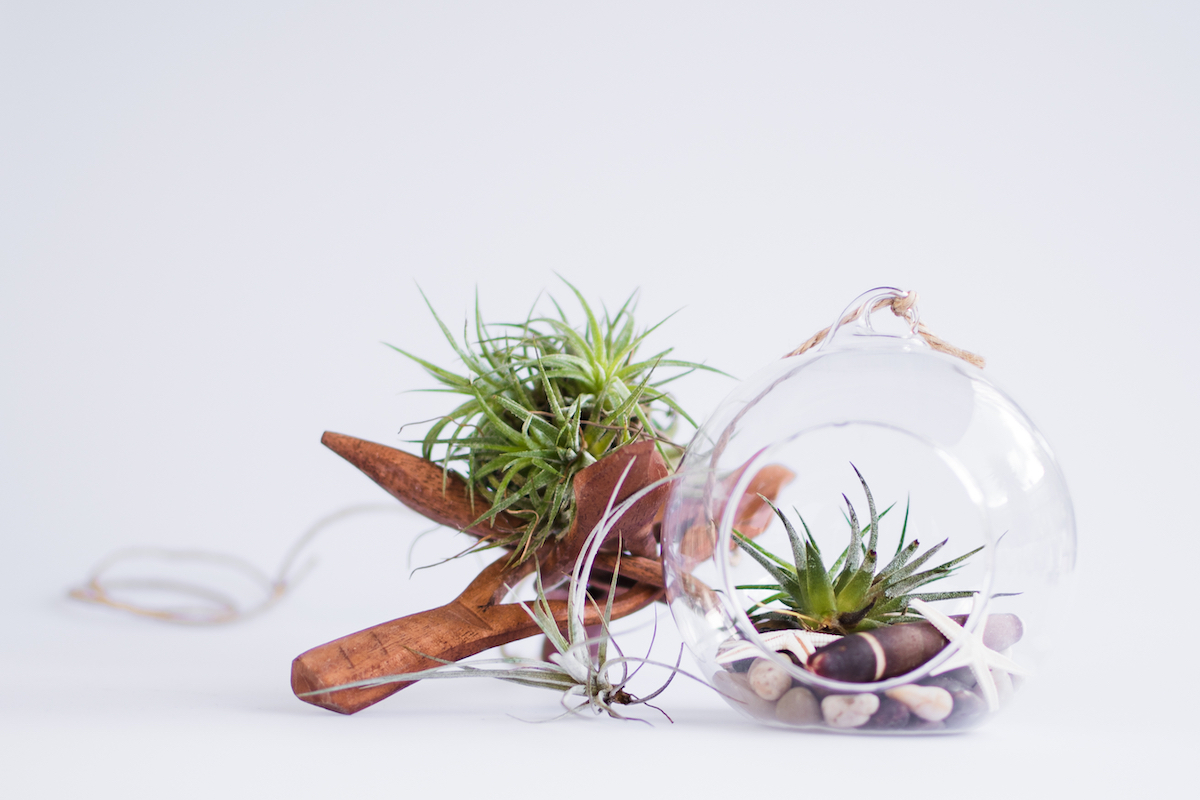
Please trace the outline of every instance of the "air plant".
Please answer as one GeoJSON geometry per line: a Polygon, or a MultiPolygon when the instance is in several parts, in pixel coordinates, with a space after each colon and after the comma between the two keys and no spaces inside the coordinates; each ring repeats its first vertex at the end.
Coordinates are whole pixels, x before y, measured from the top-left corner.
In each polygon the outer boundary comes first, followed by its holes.
{"type": "Polygon", "coordinates": [[[601,520],[589,534],[575,565],[569,582],[567,631],[565,636],[555,620],[542,583],[540,570],[535,570],[535,597],[532,606],[521,604],[556,650],[547,661],[516,657],[505,657],[463,662],[451,662],[416,653],[443,664],[431,669],[364,680],[306,693],[302,696],[426,679],[493,678],[531,687],[560,691],[566,714],[577,714],[588,707],[596,714],[606,713],[613,718],[641,720],[618,713],[616,706],[650,705],[669,719],[666,713],[649,703],[669,686],[675,675],[680,673],[698,679],[679,669],[679,660],[674,665],[623,655],[612,639],[609,626],[617,586],[620,561],[618,557],[601,615],[601,631],[598,637],[588,637],[584,622],[587,603],[599,611],[599,606],[587,591],[588,581],[597,553],[616,520],[638,501],[664,481],[659,481],[633,494],[614,509],[614,504],[622,482],[632,466],[632,461],[626,468],[611,497],[601,520]],[[629,663],[664,667],[672,673],[665,683],[646,697],[636,697],[625,688],[639,667],[629,671],[629,663]],[[609,658],[609,646],[616,650],[617,657],[609,658]],[[582,702],[571,706],[571,698],[582,698],[582,702]]]}
{"type": "Polygon", "coordinates": [[[918,556],[919,540],[905,544],[909,511],[907,504],[899,543],[891,560],[876,574],[879,521],[893,506],[877,515],[872,494],[860,472],[854,467],[866,496],[870,517],[865,543],[854,506],[845,498],[851,543],[827,570],[818,546],[803,518],[796,512],[805,534],[799,535],[790,520],[768,499],[763,497],[783,523],[792,547],[792,564],[734,530],[735,542],[769,572],[776,583],[738,586],[743,590],[766,590],[771,593],[747,610],[753,623],[760,628],[797,627],[824,633],[847,634],[901,622],[919,621],[921,617],[910,613],[910,603],[915,599],[930,601],[970,597],[975,591],[915,592],[920,587],[948,577],[981,547],[934,567],[919,571],[949,540],[944,540],[918,556]],[[767,608],[770,603],[780,603],[783,607],[767,608]]]}
{"type": "Polygon", "coordinates": [[[534,317],[532,311],[523,323],[495,325],[504,331],[495,333],[484,323],[476,300],[474,344],[469,341],[466,324],[461,345],[426,300],[439,326],[467,370],[466,376],[450,372],[399,348],[392,348],[417,362],[443,386],[440,390],[468,398],[434,423],[421,442],[423,458],[440,461],[446,473],[457,466],[464,472],[472,500],[481,495],[486,508],[473,525],[490,521],[504,511],[525,522],[517,532],[492,538],[483,547],[513,547],[515,563],[525,560],[549,539],[564,534],[574,516],[573,476],[608,453],[635,440],[654,439],[667,459],[679,450],[668,440],[679,418],[695,423],[661,387],[705,365],[668,358],[671,348],[639,360],[636,351],[655,327],[637,333],[633,316],[635,295],[631,295],[615,314],[598,317],[573,285],[564,281],[577,298],[586,317],[586,327],[576,330],[554,298],[558,317],[534,317]],[[662,368],[679,368],[685,371],[660,378],[662,368]]]}

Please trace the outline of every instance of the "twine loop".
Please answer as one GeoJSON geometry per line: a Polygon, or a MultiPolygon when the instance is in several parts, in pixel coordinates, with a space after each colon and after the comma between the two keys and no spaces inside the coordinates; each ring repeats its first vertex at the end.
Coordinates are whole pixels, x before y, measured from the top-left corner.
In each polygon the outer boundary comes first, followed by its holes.
{"type": "MultiPolygon", "coordinates": [[[[914,327],[915,331],[932,349],[961,359],[980,369],[984,368],[986,362],[983,357],[955,346],[937,336],[919,319],[917,308],[918,293],[910,290],[896,293],[892,296],[883,298],[875,302],[867,312],[868,314],[887,307],[894,314],[914,327]]],[[[865,304],[847,312],[836,325],[827,327],[817,332],[798,347],[787,354],[784,358],[800,355],[815,347],[825,340],[834,328],[852,322],[860,317],[864,311],[865,304]]]]}

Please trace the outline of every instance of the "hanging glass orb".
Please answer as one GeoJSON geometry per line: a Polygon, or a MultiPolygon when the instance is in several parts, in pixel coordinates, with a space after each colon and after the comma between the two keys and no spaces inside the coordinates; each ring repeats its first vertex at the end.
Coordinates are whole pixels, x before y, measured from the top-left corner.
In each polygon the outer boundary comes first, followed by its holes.
{"type": "Polygon", "coordinates": [[[913,295],[883,288],[858,298],[816,347],[771,364],[735,389],[701,427],[686,452],[662,522],[664,566],[672,614],[701,671],[735,709],[766,724],[846,731],[947,731],[979,724],[1016,700],[1019,686],[1042,665],[1056,635],[1075,555],[1075,524],[1068,489],[1048,444],[1021,408],[978,369],[919,325],[913,295]]]}

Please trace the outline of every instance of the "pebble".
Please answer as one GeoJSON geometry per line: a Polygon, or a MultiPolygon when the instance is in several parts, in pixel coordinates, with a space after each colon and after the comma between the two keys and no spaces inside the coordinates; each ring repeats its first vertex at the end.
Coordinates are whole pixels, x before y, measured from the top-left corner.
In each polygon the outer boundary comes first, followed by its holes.
{"type": "Polygon", "coordinates": [[[902,703],[885,696],[880,701],[879,708],[871,717],[869,721],[862,726],[864,728],[886,730],[903,728],[907,725],[912,715],[908,707],[902,703]]]}
{"type": "Polygon", "coordinates": [[[755,660],[746,674],[748,678],[750,686],[757,695],[764,700],[775,701],[782,697],[792,686],[792,678],[783,667],[772,661],[760,658],[755,660]]]}
{"type": "Polygon", "coordinates": [[[961,667],[956,669],[927,678],[920,683],[927,685],[940,685],[950,691],[968,690],[973,688],[977,683],[973,672],[969,667],[961,667]],[[943,682],[948,680],[953,682],[952,684],[943,682]]]}
{"type": "Polygon", "coordinates": [[[997,652],[1005,650],[1020,640],[1023,635],[1023,625],[1019,617],[1011,613],[990,614],[985,621],[983,636],[984,645],[997,652]]]}
{"type": "Polygon", "coordinates": [[[940,721],[946,719],[954,709],[954,698],[949,690],[940,686],[926,686],[911,684],[887,690],[885,694],[889,698],[903,704],[915,715],[927,721],[940,721]]]}
{"type": "Polygon", "coordinates": [[[954,708],[950,716],[945,719],[946,727],[957,728],[968,727],[980,721],[987,711],[987,704],[981,697],[970,691],[952,692],[954,708]]]}
{"type": "Polygon", "coordinates": [[[831,695],[824,698],[821,702],[821,709],[826,723],[833,727],[844,728],[852,728],[863,726],[879,708],[880,704],[879,696],[872,694],[856,694],[854,695],[831,695]]]}
{"type": "Polygon", "coordinates": [[[722,694],[733,705],[751,716],[761,719],[775,719],[775,703],[763,699],[750,688],[749,681],[745,673],[735,673],[719,670],[714,674],[712,682],[714,688],[722,694]]]}
{"type": "Polygon", "coordinates": [[[822,718],[821,703],[812,691],[804,687],[795,687],[786,692],[779,700],[775,708],[776,719],[789,725],[800,726],[814,725],[820,722],[822,718]]]}

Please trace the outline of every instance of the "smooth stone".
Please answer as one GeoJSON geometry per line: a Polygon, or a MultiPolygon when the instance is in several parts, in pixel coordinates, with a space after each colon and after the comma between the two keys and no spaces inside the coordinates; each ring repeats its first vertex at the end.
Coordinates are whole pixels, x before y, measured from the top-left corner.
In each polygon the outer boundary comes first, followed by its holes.
{"type": "Polygon", "coordinates": [[[755,660],[746,674],[749,681],[749,685],[758,696],[767,701],[775,701],[782,697],[792,686],[792,678],[783,667],[772,661],[760,658],[755,660]]]}
{"type": "Polygon", "coordinates": [[[977,682],[973,672],[969,667],[961,667],[926,679],[920,682],[926,685],[940,685],[950,691],[971,690],[977,682]],[[942,682],[948,680],[953,682],[953,684],[942,682]]]}
{"type": "Polygon", "coordinates": [[[946,726],[952,728],[960,728],[969,727],[980,722],[987,712],[987,703],[983,698],[971,691],[952,692],[954,708],[950,715],[945,720],[946,726]]]}
{"type": "Polygon", "coordinates": [[[867,723],[861,726],[865,729],[890,730],[902,728],[907,725],[912,714],[909,708],[902,703],[885,696],[880,701],[879,709],[871,717],[867,723]]]}
{"type": "Polygon", "coordinates": [[[945,675],[939,675],[925,678],[918,682],[918,685],[928,687],[938,687],[944,689],[952,694],[956,692],[969,691],[972,686],[965,685],[957,679],[949,677],[945,675]]]}
{"type": "Polygon", "coordinates": [[[1018,616],[1010,613],[990,614],[985,621],[983,636],[983,642],[985,646],[998,652],[1005,650],[1019,641],[1023,635],[1023,624],[1018,616]]]}
{"type": "Polygon", "coordinates": [[[818,724],[822,718],[821,704],[817,697],[807,688],[798,686],[787,691],[779,700],[775,708],[776,719],[789,725],[800,726],[808,726],[818,724]]]}
{"type": "Polygon", "coordinates": [[[841,728],[854,728],[864,725],[878,709],[880,704],[879,697],[873,694],[856,694],[852,695],[831,695],[824,698],[821,702],[821,710],[826,723],[832,727],[841,728]]]}
{"type": "Polygon", "coordinates": [[[723,695],[734,705],[753,717],[761,719],[775,719],[775,703],[764,700],[751,689],[747,675],[743,673],[734,673],[721,670],[714,674],[712,683],[715,689],[723,695]]]}
{"type": "Polygon", "coordinates": [[[954,711],[954,699],[952,693],[943,687],[911,684],[888,690],[885,694],[889,698],[905,705],[913,714],[927,721],[943,721],[954,711]]]}

